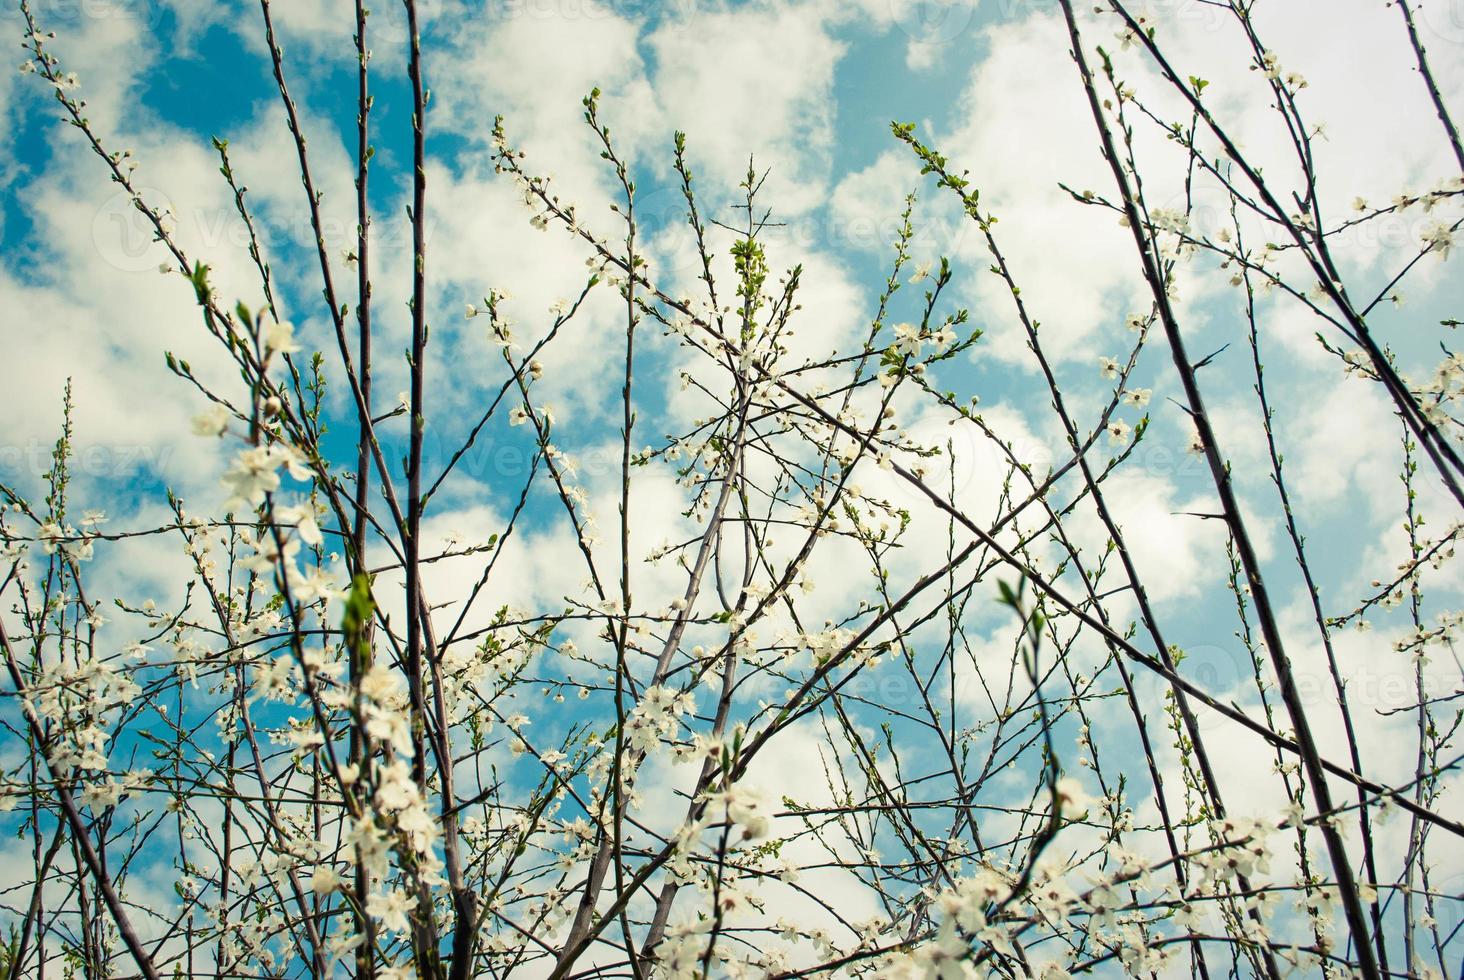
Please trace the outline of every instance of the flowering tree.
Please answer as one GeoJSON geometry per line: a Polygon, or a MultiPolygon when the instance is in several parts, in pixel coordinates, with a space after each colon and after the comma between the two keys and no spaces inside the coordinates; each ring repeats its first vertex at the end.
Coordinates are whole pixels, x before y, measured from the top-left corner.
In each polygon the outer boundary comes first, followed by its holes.
{"type": "Polygon", "coordinates": [[[1177,59],[1185,19],[1142,16],[1121,0],[1059,7],[1073,69],[1109,179],[1069,198],[1121,226],[1145,307],[1110,311],[1127,348],[1082,359],[1106,381],[1101,399],[1075,392],[981,190],[981,160],[949,160],[909,123],[892,126],[924,194],[958,208],[985,263],[914,259],[916,195],[907,198],[875,305],[854,348],[829,349],[799,265],[775,265],[776,208],[753,161],[728,208],[708,208],[681,133],[657,179],[676,221],[661,228],[592,91],[582,109],[616,189],[611,215],[575,206],[515,142],[512,119],[493,123],[493,164],[541,231],[566,236],[587,261],[576,296],[530,311],[497,285],[465,307],[487,370],[432,359],[428,143],[431,58],[415,0],[404,0],[410,136],[409,248],[407,313],[373,306],[375,84],[371,17],[355,0],[355,225],[344,257],[328,247],[321,193],[269,0],[260,1],[261,29],[301,182],[319,288],[325,350],[310,352],[285,313],[227,140],[213,144],[247,238],[257,294],[227,295],[98,129],[35,4],[22,0],[28,73],[35,74],[169,256],[162,271],[191,295],[227,373],[166,355],[178,382],[197,390],[196,433],[217,456],[228,503],[214,513],[167,492],[168,521],[115,529],[73,491],[70,404],[40,498],[7,483],[1,640],[8,683],[4,804],[24,845],[29,883],[8,893],[4,975],[422,976],[1004,976],[1455,976],[1459,970],[1458,663],[1454,544],[1464,497],[1458,407],[1464,364],[1446,345],[1455,322],[1385,324],[1405,278],[1433,275],[1462,219],[1464,151],[1407,0],[1396,0],[1397,37],[1415,59],[1421,101],[1458,163],[1426,190],[1338,209],[1336,181],[1319,172],[1304,80],[1268,47],[1248,0],[1205,5],[1247,56],[1226,92],[1177,59]],[[1358,411],[1395,416],[1403,553],[1362,543],[1326,561],[1380,569],[1360,597],[1324,584],[1285,460],[1284,404],[1263,367],[1283,309],[1303,318],[1358,411]],[[1170,440],[1210,484],[1206,509],[1186,516],[1216,533],[1204,573],[1224,596],[1242,656],[1229,676],[1168,639],[1184,613],[1157,601],[1114,485],[1170,440]],[[952,295],[988,268],[1010,300],[1002,328],[1023,339],[1034,370],[1028,400],[1060,434],[1060,452],[1036,459],[962,374],[984,337],[952,295]],[[142,537],[171,543],[188,565],[171,602],[99,594],[89,574],[108,551],[142,537]],[[492,529],[464,541],[432,523],[485,445],[520,445],[524,466],[492,474],[492,529]],[[567,349],[615,374],[619,397],[595,408],[598,430],[551,406],[554,356],[567,349]],[[1199,353],[1178,289],[1186,276],[1220,281],[1233,349],[1199,353]],[[1338,259],[1337,243],[1405,214],[1428,217],[1379,272],[1338,259]],[[1249,473],[1232,469],[1231,426],[1206,406],[1217,390],[1250,398],[1249,473]],[[1257,97],[1284,138],[1281,153],[1248,150],[1226,120],[1257,97]],[[1392,700],[1354,691],[1346,641],[1407,680],[1392,700]],[[523,548],[583,583],[536,606],[515,599],[517,577],[547,573],[523,548]],[[1162,364],[1167,409],[1136,381],[1141,362],[1162,364]],[[468,418],[432,415],[445,388],[468,394],[468,418]],[[1301,620],[1287,621],[1276,581],[1300,595],[1301,620]],[[774,788],[769,774],[791,757],[799,782],[774,788]],[[1246,751],[1253,779],[1238,783],[1226,756],[1246,751]],[[381,397],[381,378],[406,381],[399,398],[381,397]]]}

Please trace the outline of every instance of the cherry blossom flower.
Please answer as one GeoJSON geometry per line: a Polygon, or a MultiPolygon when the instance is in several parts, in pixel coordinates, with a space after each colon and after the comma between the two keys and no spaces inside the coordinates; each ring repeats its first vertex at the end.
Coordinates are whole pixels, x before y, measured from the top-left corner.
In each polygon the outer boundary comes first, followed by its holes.
{"type": "Polygon", "coordinates": [[[1076,820],[1086,815],[1091,805],[1091,799],[1084,790],[1081,783],[1073,777],[1062,777],[1057,780],[1054,791],[1060,808],[1061,817],[1065,820],[1076,820]]]}
{"type": "Polygon", "coordinates": [[[273,321],[265,329],[265,347],[267,352],[286,354],[298,352],[302,349],[295,339],[293,324],[288,321],[273,321]]]}
{"type": "Polygon", "coordinates": [[[912,358],[920,358],[922,343],[918,328],[909,323],[898,323],[893,328],[895,341],[891,348],[894,353],[912,358]]]}
{"type": "Polygon", "coordinates": [[[315,868],[310,879],[310,888],[316,895],[326,895],[331,893],[341,886],[343,880],[332,865],[320,865],[315,868]]]}
{"type": "Polygon", "coordinates": [[[203,437],[218,437],[225,433],[232,415],[226,407],[220,404],[215,404],[192,419],[192,431],[195,435],[203,437]]]}
{"type": "Polygon", "coordinates": [[[1452,249],[1454,237],[1452,229],[1447,223],[1437,222],[1425,229],[1423,236],[1424,243],[1438,255],[1441,260],[1447,259],[1452,249]]]}
{"type": "Polygon", "coordinates": [[[377,920],[383,928],[394,931],[405,932],[409,927],[408,916],[414,904],[405,893],[397,887],[383,892],[374,892],[367,899],[367,913],[377,920]]]}
{"type": "Polygon", "coordinates": [[[115,780],[109,780],[104,782],[86,783],[80,798],[81,803],[95,811],[116,806],[127,788],[122,782],[115,780]]]}

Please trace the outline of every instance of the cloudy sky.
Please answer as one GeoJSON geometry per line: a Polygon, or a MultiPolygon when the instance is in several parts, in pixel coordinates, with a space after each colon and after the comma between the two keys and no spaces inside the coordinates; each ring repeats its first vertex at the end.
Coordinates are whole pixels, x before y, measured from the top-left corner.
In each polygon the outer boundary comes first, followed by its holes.
{"type": "MultiPolygon", "coordinates": [[[[513,186],[492,171],[491,128],[500,114],[510,139],[602,233],[612,230],[614,181],[582,119],[581,98],[598,85],[604,118],[640,184],[639,210],[662,277],[689,292],[696,270],[671,169],[672,133],[682,130],[707,212],[730,222],[749,158],[767,177],[760,200],[781,224],[764,232],[774,268],[802,263],[807,350],[846,349],[874,311],[906,194],[916,190],[914,260],[952,259],[954,298],[987,333],[970,355],[938,368],[939,385],[980,400],[1034,459],[1052,458],[1064,444],[1010,304],[975,231],[888,132],[900,120],[970,174],[1002,226],[1002,243],[1080,417],[1108,394],[1097,359],[1126,351],[1125,318],[1146,304],[1126,233],[1107,211],[1076,206],[1059,184],[1102,192],[1110,185],[1057,15],[1044,4],[1007,0],[740,3],[560,0],[432,1],[421,8],[429,77],[428,239],[434,378],[428,408],[436,452],[449,452],[481,387],[459,377],[492,370],[496,352],[462,309],[494,288],[511,290],[519,308],[544,310],[583,286],[583,245],[531,228],[513,186]]],[[[66,378],[75,379],[75,437],[100,492],[146,512],[165,483],[201,504],[218,502],[219,454],[185,436],[200,399],[167,371],[164,350],[188,359],[203,376],[221,364],[181,277],[158,274],[162,250],[34,77],[5,74],[3,255],[0,277],[17,342],[1,368],[10,398],[0,425],[6,471],[34,480],[46,467],[66,378]]],[[[285,310],[310,344],[331,344],[294,155],[253,3],[185,3],[180,0],[39,0],[31,6],[110,149],[131,149],[143,198],[172,211],[186,251],[211,265],[221,293],[258,306],[260,289],[210,138],[226,138],[285,310]]],[[[1345,221],[1357,196],[1381,204],[1447,180],[1454,165],[1393,9],[1375,0],[1260,5],[1266,43],[1310,82],[1302,104],[1323,131],[1315,142],[1324,206],[1345,221]]],[[[1268,367],[1292,481],[1333,584],[1351,590],[1397,562],[1399,427],[1371,385],[1344,383],[1301,304],[1264,297],[1268,367]]],[[[325,235],[338,283],[352,280],[355,85],[349,3],[291,0],[273,10],[323,203],[325,235]]],[[[1143,355],[1133,381],[1153,389],[1151,445],[1115,499],[1132,508],[1132,533],[1165,599],[1201,592],[1208,530],[1179,513],[1209,492],[1209,476],[1185,448],[1167,351],[1143,355]]],[[[381,349],[405,348],[410,141],[403,17],[395,4],[374,14],[376,307],[381,349]]],[[[1371,317],[1406,369],[1427,377],[1448,335],[1422,328],[1457,313],[1458,281],[1434,255],[1412,267],[1402,289],[1385,288],[1436,217],[1418,208],[1375,221],[1333,243],[1359,294],[1392,296],[1371,317]]],[[[1200,3],[1150,3],[1184,72],[1211,80],[1213,101],[1253,158],[1287,174],[1289,143],[1224,13],[1200,3]]],[[[618,383],[601,358],[616,332],[615,303],[602,291],[589,302],[583,344],[547,353],[554,397],[590,447],[607,433],[618,383]]],[[[1262,440],[1244,361],[1206,381],[1225,445],[1258,512],[1269,512],[1262,440]]],[[[1235,296],[1213,261],[1181,267],[1178,292],[1194,352],[1244,344],[1235,296]]],[[[1423,6],[1418,20],[1446,94],[1464,85],[1464,14],[1446,2],[1423,6]]],[[[1137,133],[1151,204],[1184,204],[1178,152],[1149,127],[1137,133]]],[[[1118,52],[1120,70],[1164,103],[1137,52],[1122,51],[1109,21],[1094,21],[1088,35],[1118,52]]],[[[1193,225],[1212,234],[1226,217],[1223,193],[1197,181],[1193,225]]],[[[469,460],[452,501],[482,503],[487,463],[469,460]]],[[[405,387],[403,360],[382,358],[377,389],[388,397],[405,387]]],[[[677,378],[643,387],[648,411],[674,406],[677,378]]],[[[1188,643],[1234,628],[1200,616],[1188,643]]],[[[1263,549],[1278,528],[1258,523],[1263,549]]],[[[22,36],[15,10],[3,21],[22,36]]]]}
{"type": "MultiPolygon", "coordinates": [[[[971,351],[932,369],[937,388],[979,398],[987,422],[1038,466],[1061,458],[1065,441],[1012,306],[977,231],[889,131],[904,121],[978,185],[1076,416],[1092,420],[1112,391],[1098,359],[1128,354],[1127,318],[1149,304],[1128,233],[1108,210],[1081,206],[1064,188],[1112,193],[1059,13],[1038,0],[422,0],[428,129],[429,467],[443,465],[471,422],[498,362],[480,321],[462,314],[494,289],[509,291],[526,327],[584,286],[586,249],[559,230],[540,231],[492,160],[494,119],[600,234],[614,233],[616,182],[583,118],[582,98],[598,86],[602,118],[635,177],[653,269],[671,292],[692,292],[700,269],[684,228],[672,161],[673,133],[683,130],[706,214],[736,224],[739,183],[750,166],[768,175],[758,198],[777,224],[763,233],[774,270],[803,266],[796,348],[807,353],[855,349],[875,310],[907,194],[915,191],[913,260],[953,263],[952,297],[986,333],[971,351]]],[[[0,72],[0,294],[9,340],[0,367],[0,476],[34,490],[49,461],[68,377],[74,386],[79,495],[126,527],[160,522],[165,485],[206,511],[221,504],[224,455],[189,433],[203,400],[166,368],[165,350],[188,360],[207,382],[228,385],[227,365],[202,329],[188,282],[158,270],[166,255],[35,76],[0,72]]],[[[34,0],[29,5],[109,150],[131,149],[144,199],[171,212],[184,249],[211,266],[219,293],[258,307],[261,291],[211,138],[227,139],[235,175],[246,187],[283,310],[307,346],[332,346],[295,157],[254,3],[235,0],[34,0]]],[[[1401,426],[1374,385],[1350,376],[1316,338],[1342,343],[1315,315],[1279,292],[1260,298],[1268,384],[1293,495],[1330,614],[1347,612],[1406,557],[1401,426]]],[[[1324,212],[1334,224],[1351,218],[1357,197],[1380,206],[1458,178],[1458,167],[1419,77],[1398,12],[1381,0],[1272,0],[1258,4],[1257,27],[1287,70],[1304,75],[1324,212]]],[[[1131,385],[1147,388],[1150,434],[1108,491],[1169,633],[1220,691],[1253,707],[1218,523],[1191,516],[1215,507],[1209,473],[1192,454],[1168,350],[1159,336],[1143,351],[1131,385]]],[[[1270,484],[1239,295],[1211,258],[1180,266],[1177,294],[1191,352],[1225,351],[1201,377],[1302,672],[1325,698],[1318,639],[1270,484]]],[[[275,23],[322,199],[324,234],[337,282],[353,282],[355,60],[346,0],[274,0],[275,23]]],[[[1431,378],[1464,299],[1455,259],[1426,255],[1393,287],[1431,225],[1461,217],[1457,196],[1428,213],[1416,205],[1339,236],[1333,245],[1353,295],[1381,300],[1369,321],[1411,377],[1431,378]]],[[[403,390],[410,323],[410,122],[402,13],[386,0],[372,19],[376,98],[373,179],[380,398],[403,390]]],[[[1221,10],[1197,0],[1153,0],[1148,4],[1180,73],[1210,80],[1209,104],[1280,188],[1294,189],[1290,143],[1242,40],[1221,10]]],[[[617,297],[594,292],[573,341],[545,353],[546,384],[570,444],[588,460],[613,443],[619,408],[617,297]]],[[[479,537],[503,523],[519,485],[500,486],[509,433],[495,435],[446,483],[427,524],[435,540],[479,537]]],[[[546,605],[583,587],[553,501],[533,502],[513,560],[522,571],[503,598],[546,605]]],[[[1409,627],[1400,609],[1337,641],[1368,709],[1407,705],[1412,665],[1391,646],[1409,627]]],[[[1418,23],[1446,102],[1464,112],[1464,3],[1429,0],[1418,23]]],[[[681,389],[675,344],[649,337],[640,398],[648,444],[697,407],[681,389]]],[[[109,556],[101,571],[132,601],[169,589],[180,557],[140,542],[109,556]]],[[[1183,153],[1147,123],[1135,135],[1152,206],[1184,209],[1183,153]]],[[[973,507],[990,506],[999,484],[989,443],[956,432],[957,476],[973,507]]],[[[1369,765],[1390,778],[1411,773],[1410,717],[1363,712],[1380,749],[1369,765]]],[[[1124,50],[1110,19],[1090,19],[1087,37],[1115,52],[1119,73],[1164,112],[1174,110],[1138,50],[1124,50]]],[[[1221,758],[1223,776],[1255,810],[1278,806],[1279,795],[1248,748],[1221,758]]],[[[671,481],[649,477],[636,523],[647,549],[671,534],[657,515],[678,510],[671,481]]],[[[1212,235],[1228,220],[1226,195],[1203,181],[1194,188],[1192,227],[1212,235]]],[[[1426,466],[1420,472],[1420,507],[1441,535],[1458,517],[1426,466]]],[[[1455,607],[1462,582],[1448,566],[1431,579],[1428,618],[1455,607]]],[[[916,435],[945,440],[945,419],[919,410],[905,422],[916,435]]],[[[618,472],[588,463],[589,489],[611,488],[618,472]]],[[[351,424],[338,376],[326,412],[351,424]]],[[[9,3],[0,24],[18,43],[23,23],[9,3]]],[[[913,579],[930,563],[905,554],[897,571],[913,579]]],[[[436,581],[447,592],[472,580],[447,568],[436,581]]],[[[1100,541],[1095,521],[1078,516],[1075,533],[1100,541]]],[[[835,594],[845,586],[836,563],[822,571],[835,594]]],[[[1457,663],[1443,663],[1440,684],[1458,686],[1457,663]]],[[[1324,722],[1323,737],[1339,755],[1338,724],[1324,722]]]]}

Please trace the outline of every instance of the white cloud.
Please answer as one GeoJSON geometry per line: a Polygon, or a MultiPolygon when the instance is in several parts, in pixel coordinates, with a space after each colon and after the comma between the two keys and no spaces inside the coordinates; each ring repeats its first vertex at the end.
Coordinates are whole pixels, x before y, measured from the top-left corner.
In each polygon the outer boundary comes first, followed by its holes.
{"type": "Polygon", "coordinates": [[[766,192],[780,212],[797,214],[820,202],[826,193],[833,138],[833,74],[845,46],[830,35],[828,24],[817,6],[771,3],[736,9],[698,12],[660,27],[647,40],[656,60],[655,82],[668,120],[688,133],[689,155],[696,166],[705,168],[714,184],[730,187],[743,180],[751,151],[758,171],[771,169],[766,192]]]}

